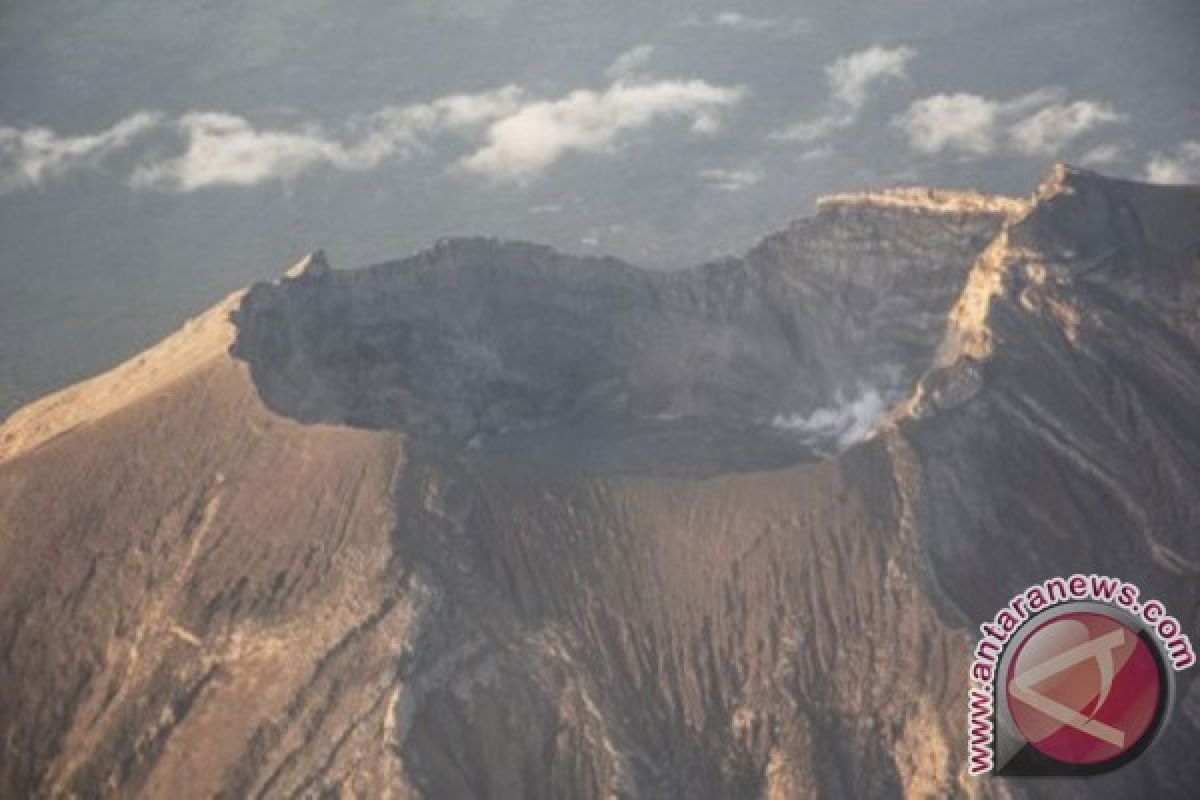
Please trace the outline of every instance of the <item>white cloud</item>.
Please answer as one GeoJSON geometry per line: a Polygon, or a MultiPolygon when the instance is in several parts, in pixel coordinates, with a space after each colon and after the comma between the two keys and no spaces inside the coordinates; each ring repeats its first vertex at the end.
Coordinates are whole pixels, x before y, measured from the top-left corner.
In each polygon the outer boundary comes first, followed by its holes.
{"type": "Polygon", "coordinates": [[[734,192],[739,192],[752,187],[762,181],[765,176],[760,168],[755,167],[740,169],[727,169],[715,168],[701,170],[699,174],[702,180],[721,191],[734,192]]]}
{"type": "Polygon", "coordinates": [[[1077,101],[1070,103],[1049,105],[1014,125],[1011,130],[1013,145],[1017,151],[1032,155],[1053,155],[1077,138],[1100,125],[1121,120],[1122,116],[1107,104],[1084,101],[1077,101]]]}
{"type": "Polygon", "coordinates": [[[654,52],[654,46],[647,44],[640,44],[621,54],[605,72],[606,78],[615,79],[626,77],[638,71],[649,61],[654,52]]]}
{"type": "Polygon", "coordinates": [[[1061,104],[1066,100],[1067,94],[1063,87],[1051,86],[1046,86],[1008,100],[996,103],[998,109],[1006,118],[1014,118],[1051,104],[1061,104]]]}
{"type": "Polygon", "coordinates": [[[690,119],[694,133],[713,132],[719,111],[738,102],[743,95],[743,89],[710,85],[702,81],[666,81],[638,83],[621,80],[604,91],[578,90],[556,100],[526,103],[513,113],[496,120],[487,128],[485,145],[459,162],[462,168],[498,181],[523,182],[535,176],[569,152],[598,153],[610,151],[622,134],[668,118],[690,119]]]}
{"type": "Polygon", "coordinates": [[[188,191],[215,186],[249,186],[273,180],[288,180],[317,167],[327,166],[345,170],[366,170],[392,158],[404,158],[425,145],[426,138],[439,132],[467,130],[480,127],[496,117],[512,112],[520,103],[522,91],[512,86],[476,95],[452,95],[424,104],[388,108],[353,119],[341,137],[328,135],[318,126],[310,125],[296,131],[259,130],[243,118],[226,113],[198,112],[186,114],[175,123],[187,145],[179,156],[142,163],[131,176],[133,186],[188,191]]]}
{"type": "Polygon", "coordinates": [[[1146,165],[1144,176],[1145,180],[1155,183],[1166,184],[1191,184],[1200,183],[1200,141],[1183,141],[1173,154],[1155,153],[1146,165]]]}
{"type": "Polygon", "coordinates": [[[917,54],[912,47],[886,48],[875,46],[840,58],[825,67],[825,72],[830,94],[830,108],[824,115],[810,120],[801,121],[772,134],[771,138],[782,141],[810,143],[823,139],[854,124],[866,103],[870,93],[877,85],[890,79],[906,79],[908,65],[917,54]]]}
{"type": "Polygon", "coordinates": [[[41,185],[47,180],[59,177],[74,169],[95,167],[108,155],[126,147],[137,137],[154,128],[161,121],[161,115],[147,112],[140,112],[121,121],[105,131],[88,135],[73,137],[60,136],[49,129],[39,127],[22,129],[0,126],[0,193],[41,185]]]}
{"type": "Polygon", "coordinates": [[[1089,101],[1064,102],[1062,89],[1044,88],[1006,101],[999,101],[968,93],[937,94],[914,101],[906,111],[895,118],[892,123],[903,131],[912,149],[928,154],[951,152],[977,157],[991,155],[1005,148],[1024,155],[1053,155],[1101,125],[1122,120],[1123,116],[1106,104],[1089,101]]]}
{"type": "Polygon", "coordinates": [[[1125,145],[1117,143],[1106,143],[1091,148],[1080,157],[1079,161],[1083,166],[1096,167],[1110,165],[1121,160],[1124,156],[1127,149],[1125,145]]]}
{"type": "Polygon", "coordinates": [[[245,120],[234,115],[218,113],[190,113],[180,119],[178,125],[188,142],[186,151],[178,157],[140,165],[130,179],[135,186],[165,188],[187,191],[214,185],[251,185],[274,179],[291,178],[319,164],[336,164],[348,166],[354,161],[339,143],[325,137],[315,130],[304,133],[256,130],[245,120]]]}
{"type": "Polygon", "coordinates": [[[829,136],[835,132],[853,124],[854,117],[843,115],[828,114],[824,116],[810,120],[798,122],[770,134],[772,140],[784,142],[795,142],[805,144],[816,142],[829,136]]]}
{"type": "Polygon", "coordinates": [[[794,36],[810,32],[813,26],[807,19],[801,18],[788,19],[752,16],[738,11],[726,10],[714,14],[708,17],[700,18],[691,15],[685,19],[683,24],[688,27],[704,27],[721,28],[741,33],[756,34],[771,34],[783,36],[794,36]]]}
{"type": "Polygon", "coordinates": [[[850,108],[859,109],[865,102],[868,90],[876,83],[889,78],[907,78],[907,66],[916,55],[916,51],[910,47],[901,47],[889,49],[875,46],[839,59],[826,67],[826,75],[834,98],[850,108]]]}
{"type": "Polygon", "coordinates": [[[713,24],[740,31],[749,32],[760,32],[769,30],[777,23],[773,19],[752,17],[736,11],[724,11],[716,14],[713,18],[713,24]]]}
{"type": "MultiPolygon", "coordinates": [[[[722,112],[742,99],[743,88],[717,86],[698,80],[655,80],[623,76],[602,90],[576,90],[556,99],[532,98],[520,87],[509,86],[487,92],[446,96],[426,103],[390,107],[354,116],[334,129],[314,123],[286,127],[264,128],[239,115],[213,111],[195,111],[165,123],[162,114],[137,114],[98,134],[66,138],[44,128],[19,129],[0,126],[0,192],[36,185],[77,167],[90,166],[157,126],[175,135],[174,149],[148,148],[128,180],[133,187],[185,192],[218,186],[251,186],[278,180],[289,180],[319,168],[358,172],[429,150],[436,139],[450,135],[468,143],[467,155],[457,162],[457,168],[501,181],[526,182],[570,152],[597,153],[613,151],[623,134],[671,119],[687,122],[693,134],[711,134],[719,130],[722,112]]],[[[616,73],[634,69],[648,58],[652,49],[647,44],[623,54],[612,67],[616,73]]]]}
{"type": "Polygon", "coordinates": [[[960,93],[955,95],[938,94],[914,102],[905,113],[895,119],[895,123],[903,129],[912,148],[924,153],[933,154],[951,150],[982,155],[992,152],[995,146],[995,124],[997,113],[997,104],[976,95],[960,93]]]}

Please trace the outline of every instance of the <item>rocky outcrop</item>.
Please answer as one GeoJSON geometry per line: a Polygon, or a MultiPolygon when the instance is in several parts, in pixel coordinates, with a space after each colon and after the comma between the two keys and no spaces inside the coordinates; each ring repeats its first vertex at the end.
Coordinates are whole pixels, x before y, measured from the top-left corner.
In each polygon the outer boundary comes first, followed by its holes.
{"type": "Polygon", "coordinates": [[[312,256],[277,282],[254,287],[118,370],[25,409],[0,426],[0,679],[0,787],[0,796],[526,798],[1086,797],[1181,796],[1200,779],[1186,755],[1200,737],[1195,686],[1180,681],[1181,711],[1156,749],[1117,774],[1069,785],[967,779],[962,714],[973,628],[1017,590],[1052,573],[1097,570],[1139,581],[1195,631],[1200,620],[1196,486],[1200,191],[1145,188],[1061,168],[1029,202],[913,190],[841,197],[740,257],[669,275],[492,239],[451,240],[408,260],[345,273],[312,256]]]}

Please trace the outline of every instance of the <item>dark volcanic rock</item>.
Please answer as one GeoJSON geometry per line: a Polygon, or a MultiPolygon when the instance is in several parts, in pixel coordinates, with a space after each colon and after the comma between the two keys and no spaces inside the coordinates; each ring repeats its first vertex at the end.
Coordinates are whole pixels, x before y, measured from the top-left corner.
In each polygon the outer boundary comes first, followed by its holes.
{"type": "Polygon", "coordinates": [[[972,262],[1000,228],[1004,205],[958,210],[873,206],[857,196],[827,203],[819,215],[767,240],[744,257],[673,273],[640,270],[612,259],[570,257],[544,247],[482,239],[449,240],[411,259],[345,273],[297,268],[287,281],[253,287],[235,316],[240,332],[233,352],[249,363],[265,402],[279,413],[307,422],[326,421],[378,429],[401,429],[412,436],[452,446],[472,445],[500,455],[579,471],[702,474],[786,465],[837,449],[846,425],[788,424],[824,409],[836,410],[868,391],[879,399],[862,414],[879,414],[886,399],[900,398],[928,364],[942,336],[947,312],[972,262]]]}

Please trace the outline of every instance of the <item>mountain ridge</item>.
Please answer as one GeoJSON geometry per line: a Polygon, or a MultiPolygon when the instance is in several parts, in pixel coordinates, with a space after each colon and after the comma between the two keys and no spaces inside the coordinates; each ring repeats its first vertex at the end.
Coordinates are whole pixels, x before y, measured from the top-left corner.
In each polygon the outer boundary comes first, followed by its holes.
{"type": "MultiPolygon", "coordinates": [[[[0,423],[0,459],[12,457],[86,420],[113,409],[113,397],[133,397],[178,374],[182,361],[206,357],[216,347],[235,344],[227,331],[221,332],[218,317],[237,313],[250,290],[239,290],[156,346],[151,347],[103,375],[52,394],[15,411],[0,423]],[[211,336],[221,345],[205,345],[193,337],[211,336]],[[177,359],[168,353],[177,350],[182,351],[177,359]]],[[[818,217],[798,220],[787,230],[805,230],[831,209],[860,207],[916,214],[921,213],[1010,214],[1021,208],[1019,201],[1003,198],[990,198],[971,191],[912,189],[902,189],[868,193],[832,196],[818,203],[818,217]]],[[[727,259],[672,273],[645,270],[607,257],[573,258],[545,246],[483,237],[455,237],[439,241],[433,248],[414,255],[407,261],[420,261],[450,250],[514,248],[519,257],[543,257],[565,266],[577,264],[660,278],[670,274],[693,274],[725,270],[741,261],[727,259]]],[[[280,281],[319,281],[332,273],[323,251],[315,250],[282,273],[280,281]]],[[[769,236],[747,253],[751,257],[789,234],[785,231],[769,236]]],[[[387,262],[375,266],[361,268],[353,272],[376,272],[404,262],[387,262]]]]}

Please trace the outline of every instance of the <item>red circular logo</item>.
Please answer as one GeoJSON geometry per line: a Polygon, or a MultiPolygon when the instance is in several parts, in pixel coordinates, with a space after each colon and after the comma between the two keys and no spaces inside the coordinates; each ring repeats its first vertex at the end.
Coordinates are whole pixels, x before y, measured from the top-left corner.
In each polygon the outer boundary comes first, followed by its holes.
{"type": "Polygon", "coordinates": [[[1145,640],[1120,620],[1092,610],[1060,614],[1037,627],[1021,642],[1009,664],[1005,685],[1011,719],[1030,746],[1058,761],[1076,765],[1093,765],[1120,757],[1152,735],[1164,691],[1157,658],[1145,640]]]}

